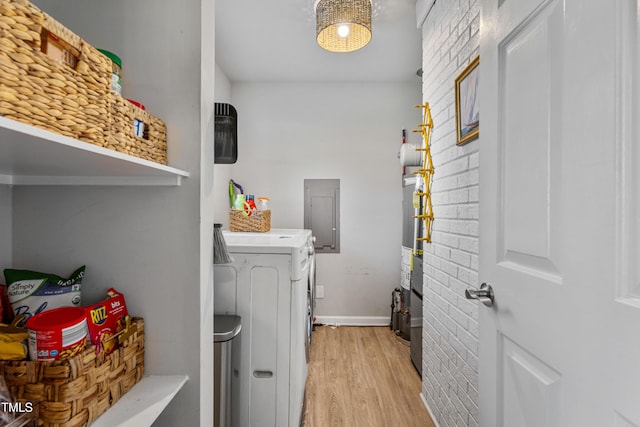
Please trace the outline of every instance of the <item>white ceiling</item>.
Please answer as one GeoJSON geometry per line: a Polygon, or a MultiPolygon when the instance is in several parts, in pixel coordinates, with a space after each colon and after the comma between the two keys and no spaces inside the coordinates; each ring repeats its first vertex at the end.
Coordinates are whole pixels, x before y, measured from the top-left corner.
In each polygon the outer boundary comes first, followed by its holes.
{"type": "Polygon", "coordinates": [[[349,53],[331,53],[320,48],[315,41],[315,16],[313,10],[313,0],[216,0],[216,62],[232,82],[414,82],[420,78],[415,74],[421,66],[421,34],[416,23],[416,0],[373,0],[372,39],[363,49],[349,53]]]}

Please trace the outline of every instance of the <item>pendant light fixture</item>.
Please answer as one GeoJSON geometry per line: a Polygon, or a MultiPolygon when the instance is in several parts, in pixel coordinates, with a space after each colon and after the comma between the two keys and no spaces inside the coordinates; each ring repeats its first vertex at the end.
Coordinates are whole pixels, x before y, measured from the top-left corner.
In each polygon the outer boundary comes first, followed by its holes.
{"type": "Polygon", "coordinates": [[[367,45],[371,38],[371,0],[317,0],[315,5],[317,42],[324,49],[333,52],[351,52],[359,49],[367,45]]]}

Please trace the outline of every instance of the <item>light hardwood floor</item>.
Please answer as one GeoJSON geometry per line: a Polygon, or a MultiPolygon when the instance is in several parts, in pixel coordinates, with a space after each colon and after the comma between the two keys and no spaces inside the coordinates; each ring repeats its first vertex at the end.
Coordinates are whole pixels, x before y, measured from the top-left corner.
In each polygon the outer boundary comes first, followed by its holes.
{"type": "Polygon", "coordinates": [[[347,327],[317,326],[312,335],[311,358],[306,386],[305,409],[302,426],[307,427],[376,427],[404,426],[409,427],[435,427],[419,396],[421,389],[421,379],[410,361],[408,345],[397,338],[388,327],[347,327]]]}

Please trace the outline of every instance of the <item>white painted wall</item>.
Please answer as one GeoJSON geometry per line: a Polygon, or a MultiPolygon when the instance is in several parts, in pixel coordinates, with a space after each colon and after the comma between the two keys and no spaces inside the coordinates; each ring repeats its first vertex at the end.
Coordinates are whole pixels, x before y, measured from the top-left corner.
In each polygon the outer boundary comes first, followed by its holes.
{"type": "MultiPolygon", "coordinates": [[[[239,115],[239,160],[230,170],[232,178],[242,184],[246,192],[269,197],[272,214],[272,228],[303,228],[303,179],[338,178],[341,182],[341,254],[318,254],[317,285],[325,287],[325,298],[318,300],[317,313],[321,318],[334,317],[340,321],[375,317],[377,322],[389,324],[391,291],[399,285],[401,232],[401,169],[397,156],[401,140],[401,128],[414,129],[421,119],[420,111],[413,107],[421,101],[420,82],[408,84],[373,83],[369,84],[271,83],[258,84],[232,83],[231,99],[239,115]]],[[[216,203],[214,217],[226,218],[228,204],[216,203]]]]}
{"type": "MultiPolygon", "coordinates": [[[[199,362],[199,425],[207,426],[212,424],[215,416],[214,407],[211,403],[214,399],[212,388],[214,381],[214,275],[212,262],[213,258],[213,201],[214,170],[211,160],[214,156],[214,147],[215,113],[214,109],[215,75],[217,68],[215,61],[215,27],[210,23],[215,22],[215,0],[199,0],[200,18],[200,101],[199,106],[200,114],[199,139],[198,143],[200,152],[199,161],[199,201],[194,208],[199,209],[199,281],[197,286],[199,291],[199,362]]],[[[163,423],[175,422],[175,413],[170,413],[163,419],[163,423]]]]}
{"type": "Polygon", "coordinates": [[[170,165],[192,173],[180,187],[16,187],[13,191],[13,265],[65,275],[81,264],[88,265],[83,287],[83,302],[88,303],[102,298],[108,286],[124,292],[130,313],[145,318],[145,369],[147,374],[188,374],[189,381],[154,425],[158,426],[213,425],[213,354],[213,270],[212,265],[213,181],[213,81],[207,83],[215,74],[213,30],[201,30],[201,19],[214,22],[213,0],[191,0],[180,2],[165,0],[114,1],[86,0],[36,1],[40,6],[92,44],[118,53],[123,61],[124,96],[144,102],[148,111],[167,121],[170,165]]]}
{"type": "MultiPolygon", "coordinates": [[[[229,224],[227,209],[229,208],[228,183],[232,177],[231,172],[234,165],[222,164],[216,164],[214,168],[214,202],[215,210],[214,214],[215,222],[223,224],[223,228],[228,229],[228,222],[229,224]]],[[[231,83],[228,77],[220,67],[216,65],[215,82],[215,102],[227,103],[231,103],[231,83]]]]}
{"type": "MultiPolygon", "coordinates": [[[[13,263],[12,258],[12,195],[11,187],[7,185],[0,185],[0,270],[10,267],[13,263]]],[[[4,277],[0,275],[0,284],[4,284],[4,277]]]]}
{"type": "MultiPolygon", "coordinates": [[[[477,426],[478,414],[478,378],[477,365],[478,343],[477,303],[464,300],[464,290],[468,287],[478,287],[478,196],[479,185],[478,166],[480,140],[476,140],[462,147],[456,146],[455,105],[454,81],[456,77],[479,51],[479,1],[472,0],[461,2],[435,2],[423,25],[423,99],[430,103],[434,123],[432,149],[435,171],[432,190],[435,220],[433,230],[433,243],[425,246],[424,284],[423,381],[422,391],[433,417],[441,427],[462,426],[477,426]]],[[[424,11],[431,7],[431,1],[422,1],[424,11]]]]}
{"type": "Polygon", "coordinates": [[[231,83],[228,77],[224,71],[216,64],[215,69],[215,81],[214,85],[215,89],[215,102],[222,102],[229,103],[231,100],[231,83]]]}

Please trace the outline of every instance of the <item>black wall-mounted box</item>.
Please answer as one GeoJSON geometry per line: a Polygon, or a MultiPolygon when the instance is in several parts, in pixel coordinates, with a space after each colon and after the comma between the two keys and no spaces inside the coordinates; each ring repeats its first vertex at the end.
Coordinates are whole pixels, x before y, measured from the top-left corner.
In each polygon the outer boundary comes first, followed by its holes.
{"type": "Polygon", "coordinates": [[[215,103],[215,128],[214,133],[215,155],[214,164],[231,164],[236,163],[238,157],[237,136],[237,111],[231,104],[221,103],[215,103]]]}

